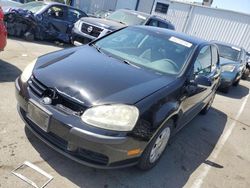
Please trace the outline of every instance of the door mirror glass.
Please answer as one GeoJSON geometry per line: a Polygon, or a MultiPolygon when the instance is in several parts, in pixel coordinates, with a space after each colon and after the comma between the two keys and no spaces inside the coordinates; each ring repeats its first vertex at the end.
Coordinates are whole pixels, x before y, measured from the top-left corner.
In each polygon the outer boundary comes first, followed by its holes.
{"type": "Polygon", "coordinates": [[[207,86],[208,87],[212,85],[212,81],[207,77],[203,75],[199,75],[195,77],[195,80],[194,80],[197,85],[207,86]]]}

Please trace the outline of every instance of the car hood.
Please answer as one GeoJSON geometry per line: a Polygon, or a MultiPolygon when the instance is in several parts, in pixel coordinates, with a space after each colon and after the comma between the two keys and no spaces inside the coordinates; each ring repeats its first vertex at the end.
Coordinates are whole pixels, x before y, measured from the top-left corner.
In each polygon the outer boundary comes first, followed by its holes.
{"type": "Polygon", "coordinates": [[[50,88],[53,88],[62,94],[88,106],[117,103],[133,104],[150,95],[160,89],[166,86],[176,79],[172,76],[163,76],[151,71],[126,64],[119,60],[108,56],[99,52],[94,48],[90,46],[84,46],[61,51],[53,53],[43,56],[38,59],[34,69],[33,74],[41,83],[50,88]]]}
{"type": "Polygon", "coordinates": [[[127,26],[123,24],[115,21],[114,20],[104,19],[98,18],[88,17],[84,17],[82,18],[81,19],[81,20],[91,25],[95,25],[96,26],[105,28],[113,31],[114,30],[120,29],[121,28],[126,27],[127,26]]]}
{"type": "Polygon", "coordinates": [[[220,64],[221,66],[229,64],[240,65],[240,63],[236,61],[232,61],[232,60],[226,58],[220,57],[220,64]]]}

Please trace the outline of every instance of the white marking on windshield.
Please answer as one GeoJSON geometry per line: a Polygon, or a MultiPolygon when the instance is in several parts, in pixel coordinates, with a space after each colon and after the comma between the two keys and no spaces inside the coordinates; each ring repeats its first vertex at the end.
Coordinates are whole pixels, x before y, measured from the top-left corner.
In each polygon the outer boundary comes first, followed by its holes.
{"type": "Polygon", "coordinates": [[[141,19],[146,20],[146,17],[139,15],[136,16],[141,19]]]}
{"type": "Polygon", "coordinates": [[[239,51],[241,51],[241,49],[233,46],[234,47],[230,47],[233,49],[239,51]]]}
{"type": "Polygon", "coordinates": [[[184,46],[190,48],[192,45],[193,44],[186,41],[172,36],[172,37],[169,38],[169,41],[171,41],[184,46]]]}

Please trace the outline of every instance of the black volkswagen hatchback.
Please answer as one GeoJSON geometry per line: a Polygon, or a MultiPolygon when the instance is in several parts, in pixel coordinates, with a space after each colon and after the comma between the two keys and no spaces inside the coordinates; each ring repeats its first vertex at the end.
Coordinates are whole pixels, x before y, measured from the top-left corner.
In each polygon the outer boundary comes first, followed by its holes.
{"type": "Polygon", "coordinates": [[[51,53],[40,57],[26,68],[16,82],[16,95],[20,114],[29,129],[38,137],[54,149],[72,159],[89,166],[100,168],[118,168],[137,164],[140,169],[149,169],[157,163],[166,147],[170,137],[172,136],[200,112],[206,113],[212,104],[219,81],[220,73],[218,66],[219,61],[217,47],[211,43],[169,30],[152,27],[136,26],[122,29],[86,45],[51,53]]]}

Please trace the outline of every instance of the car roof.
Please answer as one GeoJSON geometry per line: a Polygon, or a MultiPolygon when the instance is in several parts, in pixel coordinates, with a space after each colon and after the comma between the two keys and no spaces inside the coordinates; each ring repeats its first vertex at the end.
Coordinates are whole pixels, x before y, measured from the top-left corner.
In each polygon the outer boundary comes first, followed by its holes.
{"type": "Polygon", "coordinates": [[[149,17],[150,15],[150,14],[142,12],[129,9],[117,9],[119,10],[130,13],[139,14],[143,16],[149,17]]]}
{"type": "Polygon", "coordinates": [[[147,17],[157,18],[158,19],[166,22],[167,23],[172,25],[173,26],[174,26],[170,21],[162,17],[155,15],[153,15],[146,13],[134,10],[128,9],[117,9],[119,10],[130,13],[132,13],[140,15],[147,17]]]}
{"type": "MultiPolygon", "coordinates": [[[[76,8],[68,5],[66,4],[61,3],[57,2],[47,1],[39,1],[37,2],[41,2],[47,5],[51,6],[55,5],[59,5],[63,6],[68,7],[79,10],[79,9],[76,8]]],[[[82,11],[81,9],[80,11],[82,11]]]]}
{"type": "Polygon", "coordinates": [[[164,34],[173,36],[177,38],[179,38],[186,41],[191,43],[195,45],[198,45],[206,43],[211,43],[207,41],[203,39],[202,39],[192,36],[179,32],[178,32],[164,28],[149,26],[128,26],[131,27],[140,28],[144,30],[146,30],[150,32],[156,32],[160,34],[164,35],[164,34]]]}

